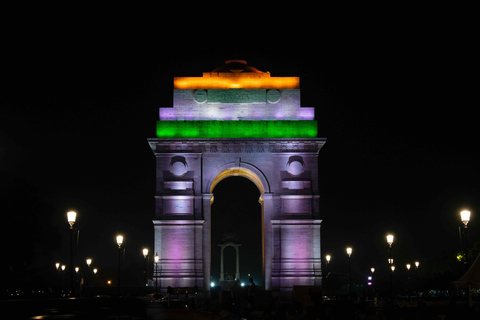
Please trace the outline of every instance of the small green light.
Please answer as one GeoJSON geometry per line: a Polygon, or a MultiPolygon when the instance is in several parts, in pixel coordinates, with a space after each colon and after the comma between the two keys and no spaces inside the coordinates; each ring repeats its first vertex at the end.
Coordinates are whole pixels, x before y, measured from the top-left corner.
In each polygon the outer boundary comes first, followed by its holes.
{"type": "Polygon", "coordinates": [[[317,136],[317,122],[314,120],[307,120],[303,121],[297,120],[266,120],[264,121],[157,121],[157,137],[160,138],[313,138],[317,136]]]}

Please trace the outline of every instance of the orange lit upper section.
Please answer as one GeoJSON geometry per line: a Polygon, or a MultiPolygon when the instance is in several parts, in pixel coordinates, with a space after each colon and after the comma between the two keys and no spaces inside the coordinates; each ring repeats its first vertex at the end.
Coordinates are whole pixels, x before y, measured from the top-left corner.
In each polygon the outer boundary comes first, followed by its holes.
{"type": "Polygon", "coordinates": [[[253,67],[247,65],[246,61],[240,60],[229,60],[222,66],[215,69],[211,72],[207,72],[203,73],[203,77],[174,77],[174,89],[229,89],[233,88],[256,89],[299,89],[299,77],[271,77],[270,72],[263,72],[253,67]]]}

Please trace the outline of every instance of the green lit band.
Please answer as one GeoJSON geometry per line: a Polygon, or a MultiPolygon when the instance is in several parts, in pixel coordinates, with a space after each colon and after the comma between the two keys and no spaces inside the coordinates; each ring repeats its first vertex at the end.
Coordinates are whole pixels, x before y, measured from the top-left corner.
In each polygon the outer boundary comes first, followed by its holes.
{"type": "Polygon", "coordinates": [[[317,136],[317,121],[313,120],[306,120],[302,121],[298,120],[268,120],[264,121],[157,121],[157,126],[156,130],[158,138],[313,138],[317,136]]]}

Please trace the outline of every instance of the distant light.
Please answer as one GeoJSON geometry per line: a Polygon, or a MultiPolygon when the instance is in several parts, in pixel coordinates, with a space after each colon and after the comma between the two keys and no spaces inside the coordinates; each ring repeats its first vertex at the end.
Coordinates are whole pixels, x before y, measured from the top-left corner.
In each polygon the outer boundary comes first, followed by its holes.
{"type": "Polygon", "coordinates": [[[326,255],[326,259],[327,263],[329,263],[331,259],[331,255],[326,255]]]}
{"type": "Polygon", "coordinates": [[[92,262],[92,259],[88,258],[87,260],[86,258],[86,263],[89,268],[92,262]]]}
{"type": "Polygon", "coordinates": [[[63,272],[66,268],[66,266],[64,265],[63,266],[62,264],[61,269],[63,272]]]}
{"type": "Polygon", "coordinates": [[[144,258],[146,258],[148,254],[148,249],[146,248],[145,247],[142,251],[142,252],[144,256],[144,258]]]}
{"type": "Polygon", "coordinates": [[[391,269],[392,272],[395,271],[395,265],[394,267],[392,264],[391,269]]]}
{"type": "Polygon", "coordinates": [[[98,270],[97,268],[94,268],[93,271],[94,274],[97,274],[98,270]]]}
{"type": "Polygon", "coordinates": [[[58,271],[60,267],[60,263],[56,262],[58,263],[55,263],[55,266],[58,271]]]}
{"type": "Polygon", "coordinates": [[[373,266],[370,270],[372,274],[375,272],[375,268],[373,266]]]}
{"type": "Polygon", "coordinates": [[[368,279],[370,282],[372,280],[372,276],[368,276],[367,280],[368,279]]]}
{"type": "Polygon", "coordinates": [[[78,273],[79,271],[79,267],[75,267],[75,272],[78,273]]]}
{"type": "Polygon", "coordinates": [[[245,285],[246,284],[242,282],[241,285],[241,287],[244,287],[245,285]]]}
{"type": "Polygon", "coordinates": [[[369,287],[370,286],[372,285],[372,282],[369,282],[367,283],[369,287]]]}
{"type": "Polygon", "coordinates": [[[407,271],[408,270],[410,270],[411,266],[411,264],[406,264],[407,271]]]}
{"type": "Polygon", "coordinates": [[[107,280],[107,285],[111,285],[112,281],[111,280],[107,280]]]}
{"type": "Polygon", "coordinates": [[[156,255],[155,254],[154,259],[155,263],[158,263],[159,261],[159,257],[157,252],[156,255]]]}
{"type": "Polygon", "coordinates": [[[420,261],[416,261],[415,264],[416,268],[418,268],[420,263],[418,262],[420,261]]]}
{"type": "Polygon", "coordinates": [[[215,285],[215,283],[213,282],[211,282],[210,286],[213,288],[215,285]]]}

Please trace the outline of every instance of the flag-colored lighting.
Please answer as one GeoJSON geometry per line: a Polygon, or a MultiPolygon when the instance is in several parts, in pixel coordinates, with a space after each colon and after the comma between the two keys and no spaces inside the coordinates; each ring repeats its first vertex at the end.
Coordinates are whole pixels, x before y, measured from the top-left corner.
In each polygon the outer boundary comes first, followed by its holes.
{"type": "Polygon", "coordinates": [[[313,138],[317,136],[317,121],[313,120],[300,121],[294,120],[286,120],[282,121],[276,120],[267,120],[265,121],[157,121],[157,137],[160,138],[313,138]]]}

